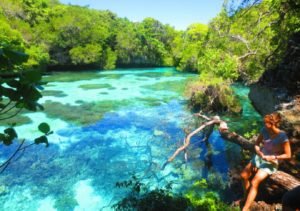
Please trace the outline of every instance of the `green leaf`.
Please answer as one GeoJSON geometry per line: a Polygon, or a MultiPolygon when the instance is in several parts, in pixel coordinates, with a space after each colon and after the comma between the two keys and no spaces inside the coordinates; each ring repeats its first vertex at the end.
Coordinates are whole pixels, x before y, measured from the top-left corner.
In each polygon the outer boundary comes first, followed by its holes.
{"type": "Polygon", "coordinates": [[[42,96],[40,92],[33,86],[27,86],[29,87],[25,87],[21,90],[20,91],[20,95],[21,93],[25,101],[27,101],[33,103],[35,101],[39,100],[42,96]]]}
{"type": "Polygon", "coordinates": [[[17,102],[16,104],[16,108],[24,108],[25,106],[26,105],[22,102],[17,102]]]}
{"type": "Polygon", "coordinates": [[[41,136],[37,138],[34,140],[35,144],[38,144],[45,143],[47,148],[49,145],[47,137],[44,135],[42,136],[41,136]]]}
{"type": "Polygon", "coordinates": [[[11,80],[7,82],[7,86],[8,84],[11,88],[12,87],[16,88],[20,86],[20,82],[16,80],[11,80]]]}
{"type": "Polygon", "coordinates": [[[9,137],[9,139],[13,140],[13,139],[18,137],[18,136],[15,130],[13,129],[15,128],[6,128],[4,131],[4,133],[8,135],[9,137]]]}
{"type": "Polygon", "coordinates": [[[40,71],[28,71],[23,74],[23,78],[21,79],[25,79],[26,82],[33,83],[39,82],[41,80],[42,76],[40,71]]]}
{"type": "Polygon", "coordinates": [[[19,63],[19,64],[27,61],[29,57],[28,55],[22,52],[12,50],[4,48],[5,49],[1,49],[3,50],[5,55],[14,63],[19,63]]]}
{"type": "Polygon", "coordinates": [[[51,131],[50,132],[45,135],[50,135],[54,133],[55,132],[51,131]]]}
{"type": "Polygon", "coordinates": [[[47,134],[50,130],[50,126],[46,123],[41,123],[38,127],[39,130],[45,134],[47,134]]]}
{"type": "Polygon", "coordinates": [[[37,103],[36,104],[36,105],[39,109],[43,111],[44,109],[44,108],[41,104],[37,103]]]}
{"type": "Polygon", "coordinates": [[[12,139],[6,138],[4,140],[3,138],[3,143],[6,145],[11,145],[12,143],[12,139]]]}
{"type": "Polygon", "coordinates": [[[3,143],[6,138],[5,134],[1,133],[0,134],[0,141],[3,141],[3,143]]]}
{"type": "Polygon", "coordinates": [[[44,90],[44,87],[40,85],[36,85],[36,87],[35,85],[36,89],[40,90],[44,90]]]}
{"type": "Polygon", "coordinates": [[[8,88],[4,88],[3,86],[2,90],[2,94],[7,97],[13,101],[18,101],[20,98],[20,96],[18,92],[13,89],[8,88]]]}

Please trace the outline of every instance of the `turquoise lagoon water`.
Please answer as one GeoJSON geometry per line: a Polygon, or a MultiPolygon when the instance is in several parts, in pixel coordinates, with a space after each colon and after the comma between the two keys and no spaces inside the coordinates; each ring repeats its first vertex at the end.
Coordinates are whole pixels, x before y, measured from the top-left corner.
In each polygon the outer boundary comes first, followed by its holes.
{"type": "MultiPolygon", "coordinates": [[[[112,210],[111,206],[122,198],[127,191],[115,186],[116,182],[127,180],[134,175],[151,188],[162,187],[171,182],[174,192],[183,194],[192,186],[194,182],[203,178],[207,179],[212,189],[225,199],[234,194],[227,190],[227,171],[239,161],[239,148],[233,144],[225,142],[216,131],[211,135],[209,148],[199,142],[201,134],[192,140],[193,144],[189,148],[189,161],[185,164],[183,155],[179,155],[172,164],[167,165],[165,169],[161,171],[161,166],[182,142],[184,135],[183,129],[194,122],[194,118],[186,106],[186,101],[183,95],[185,83],[197,76],[177,72],[172,68],[153,68],[151,69],[131,69],[100,72],[60,73],[44,78],[49,82],[45,87],[44,96],[40,102],[45,105],[45,113],[39,112],[22,114],[32,119],[32,123],[16,126],[18,133],[27,138],[28,143],[35,137],[41,135],[36,129],[39,122],[48,122],[55,133],[49,137],[50,145],[47,149],[41,145],[30,147],[13,162],[9,166],[0,176],[0,210],[112,210]]],[[[223,117],[230,122],[229,127],[236,128],[243,122],[254,122],[259,118],[246,98],[248,89],[237,84],[234,88],[243,102],[244,111],[242,117],[223,117]]],[[[1,159],[4,160],[13,152],[17,145],[10,147],[1,146],[1,159]]]]}

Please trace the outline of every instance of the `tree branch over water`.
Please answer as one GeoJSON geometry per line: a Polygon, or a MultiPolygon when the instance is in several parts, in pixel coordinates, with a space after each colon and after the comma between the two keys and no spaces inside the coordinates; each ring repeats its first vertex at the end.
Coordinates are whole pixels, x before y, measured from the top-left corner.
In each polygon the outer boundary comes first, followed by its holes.
{"type": "MultiPolygon", "coordinates": [[[[183,146],[179,147],[163,166],[162,169],[178,155],[182,151],[186,149],[189,144],[189,141],[192,136],[199,132],[206,127],[209,126],[213,128],[215,124],[221,125],[219,129],[221,136],[225,140],[239,145],[242,149],[247,150],[253,153],[255,152],[254,147],[254,143],[250,141],[242,136],[234,132],[230,132],[227,127],[227,123],[220,119],[218,120],[214,119],[212,120],[206,116],[200,113],[194,114],[206,120],[208,120],[198,128],[192,132],[187,135],[187,140],[183,146]],[[225,124],[224,129],[220,123],[224,122],[225,124]]],[[[269,177],[266,183],[267,188],[269,192],[271,192],[278,188],[284,191],[290,190],[300,185],[300,181],[295,177],[282,171],[277,171],[269,177]]],[[[210,132],[208,136],[212,133],[210,132]]]]}

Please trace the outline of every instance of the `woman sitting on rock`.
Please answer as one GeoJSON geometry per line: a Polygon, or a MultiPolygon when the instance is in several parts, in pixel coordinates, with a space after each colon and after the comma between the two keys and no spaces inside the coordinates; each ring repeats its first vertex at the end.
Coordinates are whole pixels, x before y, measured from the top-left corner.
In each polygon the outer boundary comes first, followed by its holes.
{"type": "Polygon", "coordinates": [[[260,183],[273,173],[277,171],[278,167],[278,161],[291,158],[291,153],[290,144],[287,136],[285,132],[279,129],[279,123],[281,119],[279,113],[273,113],[264,117],[264,126],[261,131],[256,141],[255,146],[255,150],[256,154],[242,172],[241,175],[243,182],[244,191],[245,195],[245,203],[242,211],[248,211],[257,194],[258,188],[260,183]],[[252,180],[249,179],[254,176],[252,180]],[[262,145],[262,147],[259,146],[262,145]]]}

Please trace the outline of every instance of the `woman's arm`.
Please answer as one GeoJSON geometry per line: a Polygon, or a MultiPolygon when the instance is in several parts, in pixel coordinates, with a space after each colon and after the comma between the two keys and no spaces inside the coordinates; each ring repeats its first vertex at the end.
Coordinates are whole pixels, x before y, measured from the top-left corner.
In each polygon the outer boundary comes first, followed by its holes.
{"type": "Polygon", "coordinates": [[[264,155],[262,151],[261,153],[260,147],[259,145],[260,145],[261,142],[262,144],[263,138],[262,134],[259,134],[259,135],[255,143],[255,151],[257,155],[263,158],[264,155]]]}
{"type": "Polygon", "coordinates": [[[282,144],[283,150],[283,154],[275,156],[275,159],[281,159],[279,160],[286,159],[290,159],[291,157],[291,152],[290,143],[291,142],[287,141],[282,144]]]}

